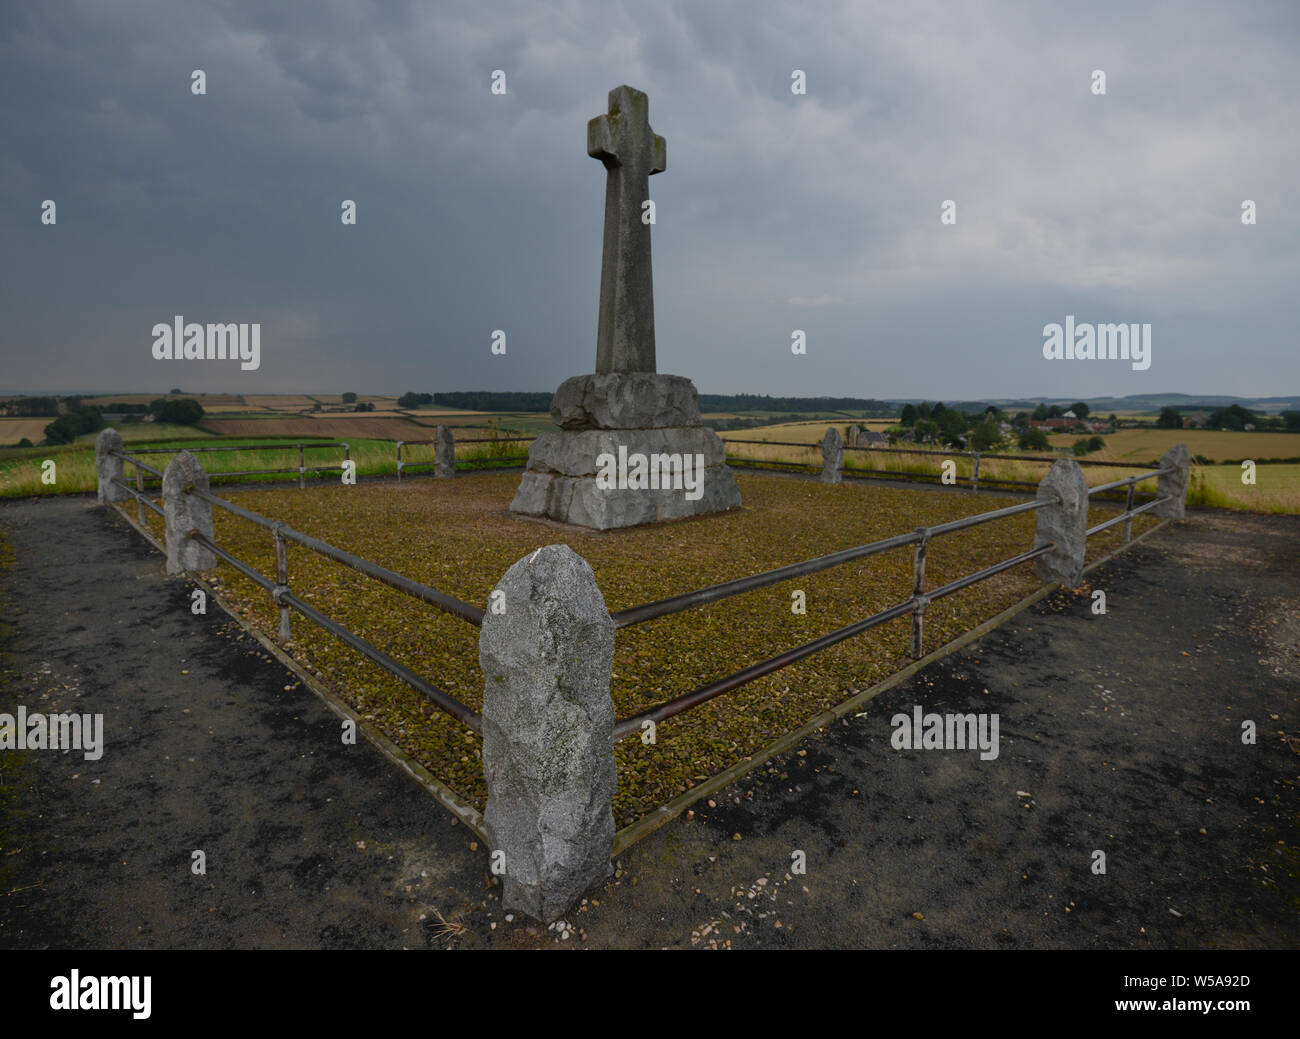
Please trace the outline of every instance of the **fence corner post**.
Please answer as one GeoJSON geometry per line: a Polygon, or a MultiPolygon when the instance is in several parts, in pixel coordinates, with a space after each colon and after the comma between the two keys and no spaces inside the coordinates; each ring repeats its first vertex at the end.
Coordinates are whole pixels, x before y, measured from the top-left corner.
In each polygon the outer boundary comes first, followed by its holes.
{"type": "Polygon", "coordinates": [[[435,477],[441,478],[454,477],[456,468],[455,449],[455,439],[449,427],[445,425],[438,425],[435,432],[434,442],[435,450],[435,477]]]}
{"type": "Polygon", "coordinates": [[[208,492],[209,476],[191,452],[182,449],[169,463],[163,476],[162,489],[165,520],[166,572],[172,575],[215,568],[218,559],[211,550],[190,537],[190,531],[197,530],[210,540],[214,536],[211,504],[189,493],[190,489],[208,492]]]}
{"type": "Polygon", "coordinates": [[[822,450],[824,462],[823,470],[820,478],[823,483],[837,484],[842,482],[842,472],[844,440],[837,427],[831,426],[827,430],[822,442],[822,450]]]}
{"type": "Polygon", "coordinates": [[[1060,499],[1037,510],[1037,524],[1034,547],[1038,548],[1050,543],[1055,545],[1055,549],[1037,559],[1037,571],[1040,581],[1060,583],[1063,587],[1072,588],[1081,584],[1087,544],[1087,523],[1089,504],[1088,486],[1080,465],[1072,459],[1057,459],[1038,487],[1037,500],[1060,499]]]}
{"type": "Polygon", "coordinates": [[[1158,477],[1157,490],[1157,497],[1169,496],[1171,500],[1156,507],[1151,510],[1154,515],[1175,520],[1182,520],[1185,516],[1185,503],[1190,471],[1190,454],[1186,444],[1176,444],[1159,459],[1159,467],[1171,469],[1171,473],[1163,473],[1158,477]]]}
{"type": "Polygon", "coordinates": [[[99,433],[96,442],[97,500],[100,505],[109,504],[124,500],[130,496],[125,487],[112,481],[124,481],[124,463],[119,453],[123,451],[123,441],[121,436],[114,428],[106,428],[99,433]]]}
{"type": "Polygon", "coordinates": [[[479,656],[485,683],[482,716],[482,758],[488,793],[484,816],[492,859],[504,855],[504,907],[524,912],[545,923],[559,918],[593,885],[608,877],[615,829],[611,803],[618,784],[613,752],[615,713],[610,693],[615,627],[589,564],[568,546],[557,544],[541,548],[511,566],[495,589],[481,627],[479,656]]]}

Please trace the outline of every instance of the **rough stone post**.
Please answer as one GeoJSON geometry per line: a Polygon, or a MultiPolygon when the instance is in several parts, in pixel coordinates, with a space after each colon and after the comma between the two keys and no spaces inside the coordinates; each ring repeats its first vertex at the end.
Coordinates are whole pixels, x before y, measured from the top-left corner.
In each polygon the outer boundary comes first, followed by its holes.
{"type": "Polygon", "coordinates": [[[1058,459],[1038,486],[1037,500],[1059,498],[1060,502],[1037,509],[1037,527],[1034,544],[1035,549],[1052,542],[1056,549],[1037,559],[1037,574],[1043,582],[1056,582],[1071,589],[1081,583],[1086,550],[1086,535],[1089,501],[1087,483],[1080,465],[1072,459],[1058,459]]]}
{"type": "Polygon", "coordinates": [[[618,783],[613,751],[614,709],[610,694],[615,628],[589,564],[565,544],[555,544],[539,549],[510,567],[491,596],[501,609],[488,608],[480,634],[480,662],[485,681],[482,721],[482,755],[488,790],[485,818],[491,853],[504,852],[504,906],[548,922],[560,917],[592,886],[608,876],[615,829],[611,804],[618,783]]]}
{"type": "Polygon", "coordinates": [[[434,442],[435,450],[435,477],[442,478],[454,477],[456,468],[455,449],[455,439],[449,427],[445,425],[438,425],[435,432],[434,442]]]}
{"type": "Polygon", "coordinates": [[[99,433],[96,442],[96,467],[98,480],[97,497],[98,504],[108,504],[124,500],[131,496],[125,487],[112,482],[113,480],[124,481],[124,463],[122,458],[112,453],[123,451],[123,442],[120,434],[112,428],[106,428],[99,433]]]}
{"type": "Polygon", "coordinates": [[[212,508],[209,503],[185,491],[188,486],[207,493],[209,486],[208,475],[191,452],[182,450],[174,457],[165,470],[162,483],[163,503],[165,517],[166,571],[172,575],[215,568],[218,559],[212,551],[189,537],[189,531],[196,529],[209,539],[213,538],[212,508]]]}
{"type": "Polygon", "coordinates": [[[822,450],[824,461],[824,465],[820,480],[825,483],[837,484],[842,482],[842,471],[844,441],[838,429],[832,426],[828,428],[822,443],[822,450]]]}
{"type": "Polygon", "coordinates": [[[1162,456],[1159,462],[1159,468],[1170,468],[1175,471],[1158,476],[1157,496],[1170,496],[1172,500],[1156,507],[1151,510],[1154,515],[1181,521],[1185,515],[1185,502],[1190,470],[1190,454],[1186,444],[1177,444],[1162,456]]]}

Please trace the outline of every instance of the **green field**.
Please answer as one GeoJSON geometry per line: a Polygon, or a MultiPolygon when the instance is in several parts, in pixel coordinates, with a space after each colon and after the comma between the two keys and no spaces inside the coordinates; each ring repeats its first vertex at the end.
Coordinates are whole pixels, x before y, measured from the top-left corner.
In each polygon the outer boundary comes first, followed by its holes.
{"type": "MultiPolygon", "coordinates": [[[[0,450],[0,498],[96,491],[97,485],[94,451],[95,436],[80,437],[75,445],[0,450]],[[44,483],[45,461],[54,461],[54,483],[44,483]]],[[[195,454],[206,471],[213,475],[269,469],[290,469],[294,472],[232,477],[223,482],[254,483],[296,479],[299,462],[298,444],[311,445],[307,438],[286,438],[281,446],[235,451],[200,451],[195,454]]],[[[138,454],[142,463],[163,471],[175,452],[185,448],[232,447],[275,444],[275,438],[218,438],[199,433],[190,427],[126,426],[122,430],[128,456],[133,447],[168,447],[167,453],[138,454]]],[[[396,475],[396,448],[393,440],[349,439],[350,459],[356,463],[358,476],[396,475]]],[[[504,463],[505,456],[527,454],[527,443],[502,435],[489,443],[456,445],[457,466],[475,468],[504,463]]],[[[307,467],[339,465],[344,457],[342,447],[304,447],[303,462],[307,467]]],[[[406,464],[433,462],[433,444],[408,444],[402,452],[406,464]]],[[[306,474],[308,481],[340,480],[339,471],[306,474]]],[[[126,481],[134,483],[135,469],[128,461],[125,466],[126,481]]],[[[146,489],[158,487],[156,478],[146,475],[146,489]]],[[[431,469],[416,469],[413,473],[429,473],[431,469]]]]}

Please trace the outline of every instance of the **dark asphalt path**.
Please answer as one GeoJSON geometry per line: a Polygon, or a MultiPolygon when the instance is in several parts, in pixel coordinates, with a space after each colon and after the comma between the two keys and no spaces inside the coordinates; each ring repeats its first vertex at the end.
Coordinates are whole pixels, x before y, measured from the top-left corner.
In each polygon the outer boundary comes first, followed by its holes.
{"type": "Polygon", "coordinates": [[[785,755],[624,853],[619,875],[569,917],[569,939],[518,919],[508,923],[486,880],[486,851],[431,798],[368,745],[342,746],[338,719],[224,615],[191,616],[187,582],[164,577],[161,557],[121,521],[83,497],[0,504],[0,526],[17,558],[1,575],[0,709],[103,711],[108,749],[98,763],[63,753],[0,754],[0,947],[711,947],[1229,947],[1295,947],[1300,937],[1300,586],[1300,518],[1205,514],[1164,530],[1088,577],[1108,594],[1110,614],[1094,618],[1087,597],[1057,593],[785,755]],[[996,761],[963,751],[893,751],[889,718],[917,704],[929,711],[998,712],[1002,742],[996,761]],[[190,874],[192,850],[207,851],[207,876],[190,874]],[[1241,720],[1257,722],[1258,744],[1241,745],[1241,720]],[[1107,853],[1106,875],[1092,873],[1093,851],[1107,853]],[[807,874],[791,873],[793,851],[805,852],[807,874]],[[437,915],[465,926],[454,935],[441,931],[437,915]]]}
{"type": "Polygon", "coordinates": [[[17,791],[16,804],[0,822],[0,897],[0,924],[0,947],[396,947],[425,945],[435,909],[450,918],[465,912],[456,888],[482,892],[486,861],[468,848],[473,835],[365,742],[343,745],[340,720],[218,608],[192,616],[188,581],[165,577],[162,557],[123,521],[79,495],[0,505],[0,527],[17,558],[0,580],[7,635],[0,631],[0,710],[103,712],[106,750],[96,763],[75,752],[0,753],[5,782],[17,791]],[[192,851],[206,852],[206,876],[191,873],[192,851]]]}

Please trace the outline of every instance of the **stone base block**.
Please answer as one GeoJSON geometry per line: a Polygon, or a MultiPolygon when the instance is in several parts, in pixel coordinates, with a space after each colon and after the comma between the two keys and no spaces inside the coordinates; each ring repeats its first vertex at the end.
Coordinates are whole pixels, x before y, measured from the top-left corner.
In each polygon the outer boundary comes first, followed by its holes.
{"type": "Polygon", "coordinates": [[[554,421],[564,430],[611,430],[646,429],[698,426],[701,421],[698,393],[691,380],[681,376],[648,372],[612,372],[581,375],[569,379],[560,385],[553,397],[551,411],[554,421]]]}
{"type": "Polygon", "coordinates": [[[713,431],[699,426],[667,429],[571,431],[541,435],[533,444],[528,465],[512,503],[512,511],[597,529],[614,529],[738,508],[742,502],[733,474],[725,463],[725,447],[713,431]]]}

